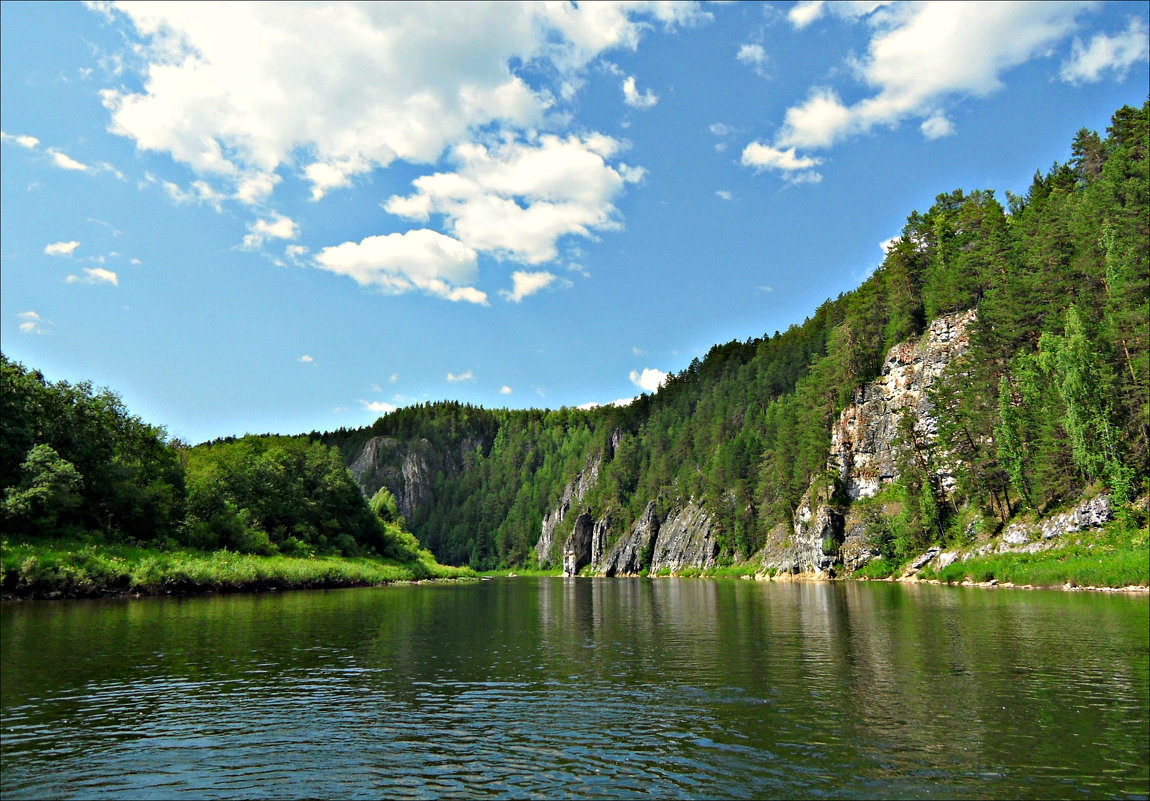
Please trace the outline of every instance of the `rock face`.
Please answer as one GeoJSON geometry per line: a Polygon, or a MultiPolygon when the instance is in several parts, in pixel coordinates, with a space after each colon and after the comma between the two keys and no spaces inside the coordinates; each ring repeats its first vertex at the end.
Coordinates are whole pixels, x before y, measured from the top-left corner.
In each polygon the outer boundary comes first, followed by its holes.
{"type": "Polygon", "coordinates": [[[596,564],[601,560],[610,526],[609,516],[594,522],[590,514],[584,512],[577,516],[571,534],[564,545],[563,560],[564,576],[576,576],[585,565],[596,564]]]}
{"type": "Polygon", "coordinates": [[[404,445],[394,438],[381,436],[370,438],[348,468],[366,497],[371,497],[381,486],[387,486],[395,496],[401,514],[410,518],[416,508],[431,499],[436,474],[440,472],[457,473],[463,468],[471,454],[484,443],[478,438],[466,436],[460,444],[459,451],[437,452],[426,438],[404,445]]]}
{"type": "MultiPolygon", "coordinates": [[[[564,520],[573,505],[581,501],[586,494],[597,482],[602,462],[602,454],[597,454],[564,488],[559,501],[555,508],[544,515],[541,526],[541,533],[536,545],[537,560],[540,567],[552,561],[556,530],[564,520]]],[[[565,544],[564,551],[568,550],[565,544]]]]}
{"type": "MultiPolygon", "coordinates": [[[[882,486],[896,477],[898,423],[904,409],[911,409],[916,419],[916,430],[930,440],[936,435],[936,421],[926,391],[952,361],[965,353],[969,347],[969,326],[977,318],[974,309],[941,317],[930,324],[928,331],[919,340],[901,343],[888,352],[880,377],[855,391],[852,404],[843,411],[831,430],[831,452],[828,467],[838,475],[850,500],[874,496],[882,486]]],[[[949,491],[955,482],[951,474],[939,474],[943,489],[949,491]]]]}
{"type": "Polygon", "coordinates": [[[832,488],[823,482],[815,482],[801,499],[792,521],[793,528],[789,537],[782,532],[772,532],[763,551],[761,571],[773,570],[779,573],[807,573],[822,574],[830,571],[838,559],[839,547],[843,540],[844,518],[830,497],[832,488]]]}
{"type": "Polygon", "coordinates": [[[677,573],[689,568],[713,568],[718,552],[718,544],[711,530],[711,520],[702,507],[690,502],[686,507],[671,514],[659,528],[654,546],[650,568],[651,573],[663,571],[677,573]]]}
{"type": "Polygon", "coordinates": [[[605,576],[634,576],[647,566],[644,560],[649,556],[659,530],[659,521],[656,515],[654,502],[649,502],[643,514],[633,527],[630,533],[620,538],[599,565],[599,571],[605,576]]]}

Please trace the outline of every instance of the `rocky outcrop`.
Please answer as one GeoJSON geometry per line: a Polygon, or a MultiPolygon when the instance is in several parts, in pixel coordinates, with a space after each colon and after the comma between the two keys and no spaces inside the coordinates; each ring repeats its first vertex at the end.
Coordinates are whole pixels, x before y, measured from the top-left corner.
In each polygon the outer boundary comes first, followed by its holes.
{"type": "Polygon", "coordinates": [[[564,546],[563,557],[563,565],[564,575],[571,576],[577,575],[582,568],[589,564],[595,565],[602,559],[603,551],[610,528],[610,517],[605,517],[597,521],[593,521],[591,515],[585,512],[578,515],[574,522],[573,529],[564,546]]]}
{"type": "Polygon", "coordinates": [[[834,487],[824,481],[813,483],[801,500],[793,518],[790,536],[772,536],[763,550],[761,572],[823,574],[829,572],[837,562],[840,545],[843,541],[844,518],[831,497],[834,487]]]}
{"type": "MultiPolygon", "coordinates": [[[[889,350],[878,378],[855,390],[852,402],[832,426],[828,471],[837,478],[842,494],[834,498],[835,484],[819,476],[811,485],[794,514],[790,537],[769,539],[761,555],[763,572],[826,574],[839,566],[848,572],[860,568],[879,554],[870,544],[865,522],[853,519],[848,529],[846,508],[853,501],[875,495],[883,485],[897,478],[899,450],[899,422],[904,412],[910,410],[916,433],[926,443],[937,437],[937,420],[927,391],[949,365],[969,349],[969,329],[976,316],[973,310],[946,315],[932,322],[921,338],[896,345],[889,350]]],[[[948,491],[954,486],[954,476],[942,467],[937,474],[943,491],[948,491]]]]}
{"type": "Polygon", "coordinates": [[[387,486],[395,496],[401,514],[410,519],[417,507],[431,500],[436,475],[442,472],[457,473],[464,467],[475,450],[483,447],[482,439],[474,436],[463,437],[457,453],[454,448],[439,453],[426,438],[402,443],[395,438],[381,436],[370,438],[348,468],[366,497],[371,497],[381,486],[387,486]]]}
{"type": "Polygon", "coordinates": [[[652,573],[664,572],[679,573],[686,569],[704,569],[713,567],[718,553],[718,544],[711,528],[711,521],[705,510],[693,502],[689,502],[686,507],[671,514],[659,527],[652,554],[652,560],[649,568],[652,573]]]}
{"type": "Polygon", "coordinates": [[[599,572],[605,576],[637,576],[647,565],[654,543],[659,531],[659,521],[656,515],[654,502],[649,502],[643,514],[629,533],[618,540],[599,565],[599,572]]]}
{"type": "MultiPolygon", "coordinates": [[[[915,420],[916,431],[929,440],[935,438],[937,422],[926,391],[948,366],[969,349],[969,327],[976,317],[974,309],[944,316],[931,323],[926,333],[918,340],[901,343],[890,349],[884,362],[880,377],[855,391],[852,404],[845,409],[832,427],[829,466],[839,477],[850,500],[874,496],[882,485],[895,479],[898,453],[898,422],[904,410],[910,410],[915,420]]],[[[954,485],[953,475],[941,471],[939,477],[943,490],[947,491],[954,485]]]]}
{"type": "Polygon", "coordinates": [[[1065,544],[1067,536],[1086,530],[1099,528],[1113,518],[1109,497],[1102,495],[1081,502],[1067,512],[1055,515],[1033,522],[1017,522],[1010,525],[997,537],[980,545],[945,552],[934,546],[909,562],[903,574],[903,579],[915,576],[926,566],[938,571],[956,562],[964,562],[972,558],[995,554],[1016,553],[1035,553],[1060,547],[1065,544]]]}
{"type": "Polygon", "coordinates": [[[578,504],[597,481],[603,458],[602,454],[596,454],[589,462],[564,488],[559,501],[555,508],[544,515],[541,526],[540,536],[536,544],[536,554],[540,568],[552,561],[556,540],[556,533],[566,517],[573,504],[578,504]]]}

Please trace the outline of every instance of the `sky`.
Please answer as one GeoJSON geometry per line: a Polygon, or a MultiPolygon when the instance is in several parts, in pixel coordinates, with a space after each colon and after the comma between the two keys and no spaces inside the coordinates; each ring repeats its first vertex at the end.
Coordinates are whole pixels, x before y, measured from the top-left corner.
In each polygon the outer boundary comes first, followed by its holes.
{"type": "Polygon", "coordinates": [[[1149,3],[477,3],[454,4],[3,3],[0,9],[0,344],[5,355],[55,380],[88,381],[119,393],[129,411],[190,443],[245,433],[296,433],[367,425],[393,408],[447,398],[494,408],[553,408],[628,401],[720,343],[779,332],[809,316],[822,301],[857,287],[875,268],[911,213],[954,189],[1025,193],[1035,171],[1070,158],[1070,141],[1082,126],[1104,133],[1114,110],[1150,96],[1149,3]]]}

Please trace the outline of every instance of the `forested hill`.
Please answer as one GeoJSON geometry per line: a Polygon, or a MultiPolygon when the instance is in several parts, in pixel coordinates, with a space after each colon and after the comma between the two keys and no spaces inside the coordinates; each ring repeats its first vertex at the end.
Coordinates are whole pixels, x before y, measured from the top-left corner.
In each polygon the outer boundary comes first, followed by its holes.
{"type": "Polygon", "coordinates": [[[1104,137],[1083,128],[1074,138],[1067,161],[1037,172],[1024,197],[1006,193],[1005,208],[991,190],[947,192],[927,212],[912,212],[880,268],[857,289],[822,304],[804,323],[770,335],[719,345],[670,379],[662,389],[621,408],[508,411],[444,402],[399,409],[366,428],[310,435],[338,448],[368,494],[388,485],[417,536],[443,561],[490,567],[560,559],[557,549],[533,553],[546,515],[561,544],[581,510],[605,525],[608,546],[648,514],[661,521],[688,507],[703,509],[721,560],[745,557],[759,550],[779,524],[789,525],[811,481],[827,472],[831,426],[858,388],[878,375],[888,348],[920,335],[932,320],[959,310],[976,309],[967,356],[930,390],[938,428],[891,485],[901,511],[876,541],[886,555],[897,558],[962,529],[999,527],[1019,512],[1048,510],[1103,488],[1117,504],[1146,492],[1150,445],[1148,233],[1148,105],[1118,109],[1104,137]]]}

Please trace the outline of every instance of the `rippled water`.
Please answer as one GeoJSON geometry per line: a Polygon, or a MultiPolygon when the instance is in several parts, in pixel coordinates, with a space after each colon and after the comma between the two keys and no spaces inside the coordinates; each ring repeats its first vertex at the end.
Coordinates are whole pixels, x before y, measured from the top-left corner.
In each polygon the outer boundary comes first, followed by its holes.
{"type": "Polygon", "coordinates": [[[1050,798],[1150,796],[1150,630],[1147,597],[850,583],[785,585],[721,580],[519,579],[475,583],[263,595],[8,604],[2,607],[0,787],[5,798],[588,797],[761,797],[765,796],[1050,798]]]}

